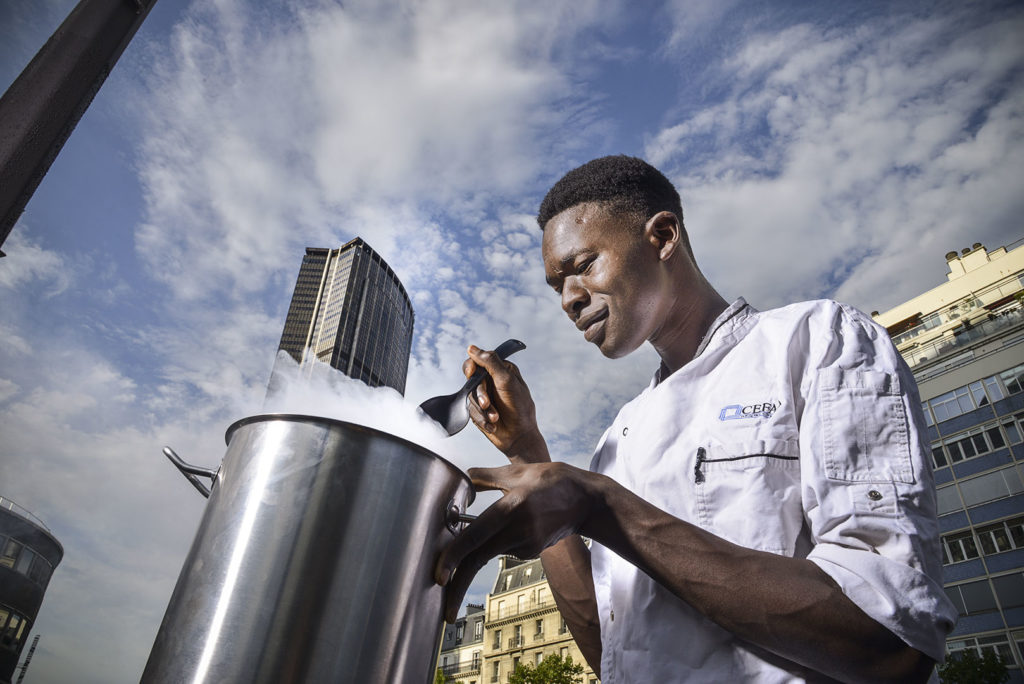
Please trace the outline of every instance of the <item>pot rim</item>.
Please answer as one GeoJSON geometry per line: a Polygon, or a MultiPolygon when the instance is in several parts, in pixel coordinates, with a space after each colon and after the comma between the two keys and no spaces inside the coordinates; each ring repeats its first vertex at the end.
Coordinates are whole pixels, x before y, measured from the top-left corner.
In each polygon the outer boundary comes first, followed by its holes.
{"type": "Polygon", "coordinates": [[[402,443],[413,451],[441,461],[447,468],[453,471],[464,480],[469,487],[470,499],[467,505],[475,499],[475,489],[467,473],[440,455],[416,443],[388,432],[356,423],[320,416],[286,413],[266,413],[251,416],[237,420],[228,427],[225,433],[225,443],[229,445],[234,434],[237,430],[248,425],[261,422],[278,421],[302,423],[313,423],[344,428],[368,433],[402,443]]]}

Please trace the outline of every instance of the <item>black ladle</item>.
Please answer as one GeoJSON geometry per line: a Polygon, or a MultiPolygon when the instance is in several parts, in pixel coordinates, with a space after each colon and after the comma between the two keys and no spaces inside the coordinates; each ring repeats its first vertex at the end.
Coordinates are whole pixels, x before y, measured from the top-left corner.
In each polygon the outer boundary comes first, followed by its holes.
{"type": "MultiPolygon", "coordinates": [[[[426,400],[419,407],[425,414],[442,426],[450,436],[460,432],[468,423],[470,419],[468,404],[468,399],[471,392],[476,389],[487,374],[486,368],[478,366],[477,370],[467,380],[461,389],[453,394],[434,397],[426,400]]],[[[503,360],[512,354],[527,347],[524,343],[515,339],[508,339],[495,349],[494,353],[503,360]]]]}

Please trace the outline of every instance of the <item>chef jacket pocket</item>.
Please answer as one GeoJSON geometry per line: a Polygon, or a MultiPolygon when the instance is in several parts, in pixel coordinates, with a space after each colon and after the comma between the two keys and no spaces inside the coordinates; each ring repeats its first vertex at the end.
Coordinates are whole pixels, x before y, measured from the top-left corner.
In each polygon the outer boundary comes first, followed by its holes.
{"type": "Polygon", "coordinates": [[[714,443],[698,449],[694,465],[694,476],[699,522],[702,527],[727,540],[745,547],[786,555],[792,554],[803,523],[800,495],[800,477],[799,450],[797,442],[781,440],[763,441],[744,443],[714,443]]]}
{"type": "Polygon", "coordinates": [[[915,483],[911,462],[907,418],[901,395],[899,378],[893,374],[870,370],[848,370],[829,368],[819,372],[824,465],[826,476],[831,479],[852,482],[890,482],[915,483]]]}

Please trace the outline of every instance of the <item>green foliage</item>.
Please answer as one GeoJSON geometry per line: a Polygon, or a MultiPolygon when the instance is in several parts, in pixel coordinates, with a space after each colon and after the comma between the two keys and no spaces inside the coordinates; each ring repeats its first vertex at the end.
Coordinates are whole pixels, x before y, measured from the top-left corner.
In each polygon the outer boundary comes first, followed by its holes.
{"type": "Polygon", "coordinates": [[[432,684],[446,684],[447,680],[441,668],[437,667],[435,672],[434,683],[432,684]]]}
{"type": "Polygon", "coordinates": [[[583,664],[574,664],[571,657],[563,658],[559,655],[552,655],[546,657],[539,665],[519,664],[510,676],[507,684],[581,684],[583,680],[582,676],[584,669],[583,664]]]}
{"type": "Polygon", "coordinates": [[[985,650],[981,656],[974,648],[949,654],[944,662],[938,669],[940,679],[943,684],[1003,684],[1009,681],[1010,675],[1006,665],[1000,656],[991,650],[985,650]]]}

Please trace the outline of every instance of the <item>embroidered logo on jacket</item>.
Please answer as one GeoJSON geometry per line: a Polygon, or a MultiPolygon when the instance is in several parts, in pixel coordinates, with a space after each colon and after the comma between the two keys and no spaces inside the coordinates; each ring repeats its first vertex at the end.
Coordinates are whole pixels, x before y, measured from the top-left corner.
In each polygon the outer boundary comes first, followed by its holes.
{"type": "Polygon", "coordinates": [[[719,416],[720,421],[757,418],[769,418],[778,408],[780,404],[772,402],[765,402],[745,406],[737,404],[725,406],[721,410],[719,416]]]}

